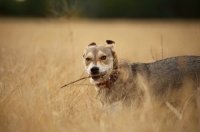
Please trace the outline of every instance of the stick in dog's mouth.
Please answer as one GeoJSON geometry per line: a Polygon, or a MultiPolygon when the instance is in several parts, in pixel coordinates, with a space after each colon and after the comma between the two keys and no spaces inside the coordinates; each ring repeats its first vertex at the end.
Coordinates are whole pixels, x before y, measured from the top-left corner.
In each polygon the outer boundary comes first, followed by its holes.
{"type": "Polygon", "coordinates": [[[86,77],[82,77],[82,78],[76,80],[64,85],[61,87],[59,88],[63,88],[67,86],[77,82],[88,78],[98,77],[102,77],[106,74],[101,73],[103,74],[98,74],[86,77]]]}

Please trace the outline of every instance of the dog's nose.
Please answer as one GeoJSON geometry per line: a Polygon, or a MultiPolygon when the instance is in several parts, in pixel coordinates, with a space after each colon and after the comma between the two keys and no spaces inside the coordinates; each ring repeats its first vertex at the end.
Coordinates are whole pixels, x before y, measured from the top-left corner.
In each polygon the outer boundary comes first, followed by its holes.
{"type": "Polygon", "coordinates": [[[95,66],[91,68],[91,72],[92,74],[96,74],[99,73],[99,68],[95,66]]]}

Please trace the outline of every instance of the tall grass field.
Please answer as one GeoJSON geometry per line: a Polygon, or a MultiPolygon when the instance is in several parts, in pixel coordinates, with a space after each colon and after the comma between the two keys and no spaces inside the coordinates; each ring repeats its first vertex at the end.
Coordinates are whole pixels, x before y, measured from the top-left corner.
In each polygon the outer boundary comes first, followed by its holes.
{"type": "Polygon", "coordinates": [[[184,55],[200,55],[200,21],[190,21],[172,20],[168,21],[150,20],[57,20],[35,19],[11,19],[1,18],[0,21],[0,131],[3,132],[198,132],[199,127],[197,118],[198,114],[193,113],[194,111],[189,104],[191,96],[186,94],[181,95],[183,101],[180,107],[175,108],[169,103],[161,105],[153,101],[144,102],[144,105],[138,108],[127,108],[119,112],[114,116],[110,117],[101,109],[99,100],[96,96],[96,92],[94,88],[87,79],[71,85],[62,89],[60,87],[65,84],[80,78],[87,76],[84,67],[82,58],[85,47],[92,42],[99,44],[106,45],[105,41],[109,39],[115,41],[115,49],[120,59],[126,59],[132,62],[151,62],[170,57],[184,55]]]}

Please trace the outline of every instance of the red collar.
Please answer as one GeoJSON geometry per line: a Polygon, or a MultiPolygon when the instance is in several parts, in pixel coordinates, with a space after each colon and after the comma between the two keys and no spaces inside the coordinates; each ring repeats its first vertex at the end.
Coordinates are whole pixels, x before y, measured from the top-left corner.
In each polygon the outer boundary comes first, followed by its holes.
{"type": "Polygon", "coordinates": [[[109,88],[110,90],[111,87],[118,78],[119,74],[119,71],[117,70],[114,72],[112,72],[114,73],[110,75],[110,78],[103,82],[96,84],[96,86],[100,87],[104,86],[102,87],[109,88]]]}

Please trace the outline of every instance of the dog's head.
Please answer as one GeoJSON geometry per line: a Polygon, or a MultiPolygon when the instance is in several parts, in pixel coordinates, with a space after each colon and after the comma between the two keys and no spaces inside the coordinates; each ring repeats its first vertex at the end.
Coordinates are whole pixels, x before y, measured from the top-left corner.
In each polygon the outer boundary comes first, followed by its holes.
{"type": "Polygon", "coordinates": [[[88,45],[83,55],[85,68],[88,74],[92,76],[94,76],[89,80],[94,84],[100,83],[102,82],[109,78],[113,70],[116,70],[118,67],[118,61],[117,56],[114,50],[114,46],[115,42],[111,40],[107,40],[107,45],[105,46],[97,45],[94,42],[88,45]]]}

